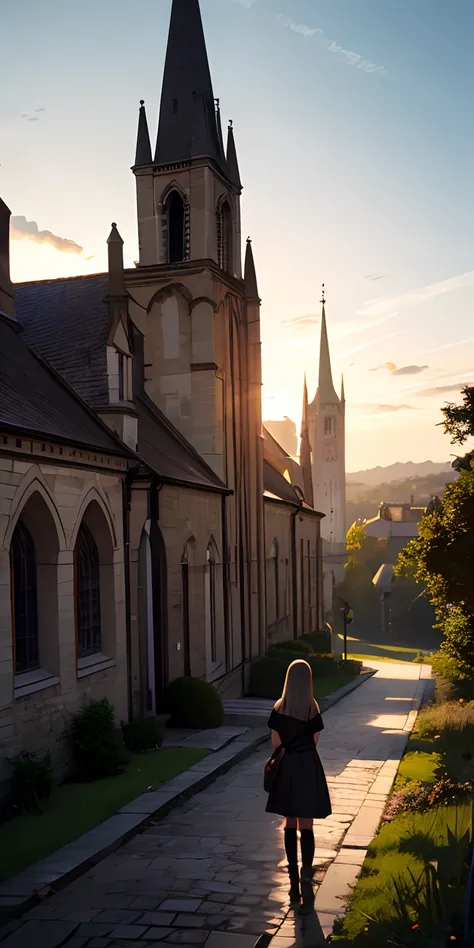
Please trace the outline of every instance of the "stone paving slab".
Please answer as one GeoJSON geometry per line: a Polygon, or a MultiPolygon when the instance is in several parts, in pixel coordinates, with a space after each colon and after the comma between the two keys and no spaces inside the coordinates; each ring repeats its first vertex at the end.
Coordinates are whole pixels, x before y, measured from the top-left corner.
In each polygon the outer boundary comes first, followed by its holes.
{"type": "MultiPolygon", "coordinates": [[[[192,797],[181,791],[178,807],[162,812],[157,820],[148,816],[128,840],[76,879],[27,913],[14,931],[0,933],[0,948],[30,924],[28,945],[42,946],[43,933],[53,922],[70,926],[65,948],[144,948],[153,944],[178,944],[185,948],[205,945],[209,948],[253,948],[259,935],[266,932],[272,939],[272,948],[322,945],[336,918],[342,913],[340,897],[356,879],[371,835],[353,832],[355,822],[363,812],[365,820],[376,819],[385,794],[372,792],[377,780],[392,781],[401,748],[408,735],[403,729],[413,705],[420,666],[385,666],[380,673],[325,713],[325,728],[320,741],[320,752],[333,796],[333,815],[324,821],[316,821],[315,885],[317,910],[307,918],[289,912],[288,885],[281,818],[265,813],[266,797],[262,787],[263,765],[268,756],[268,746],[261,746],[248,755],[249,737],[244,733],[210,757],[226,762],[225,772],[212,772],[196,764],[196,776],[206,782],[200,792],[192,797]],[[394,703],[399,711],[395,727],[385,728],[386,705],[394,703]],[[229,758],[236,746],[247,749],[247,756],[230,769],[229,758]],[[348,833],[352,832],[353,845],[347,845],[348,833]]],[[[143,819],[143,813],[125,813],[120,815],[143,819]]],[[[177,791],[186,784],[177,777],[177,791]]],[[[12,948],[27,948],[21,941],[12,948]]],[[[141,801],[144,809],[154,801],[141,801]]]]}
{"type": "Polygon", "coordinates": [[[318,936],[310,924],[289,913],[271,943],[271,948],[310,948],[324,944],[333,930],[334,922],[345,914],[345,900],[356,883],[370,843],[376,834],[385,805],[398,769],[399,763],[423,699],[424,686],[431,672],[424,666],[378,664],[377,674],[361,693],[348,697],[342,704],[325,715],[326,730],[333,729],[335,736],[326,744],[326,731],[322,734],[320,754],[327,774],[332,799],[336,796],[340,803],[345,792],[352,799],[356,798],[356,808],[347,808],[354,816],[342,839],[342,846],[327,870],[316,892],[314,914],[308,918],[317,917],[320,931],[318,936]],[[355,753],[352,760],[344,759],[344,743],[335,734],[338,721],[347,738],[347,750],[355,753]],[[398,712],[386,715],[386,704],[398,706],[398,712]],[[287,940],[279,942],[280,936],[287,940]]]}
{"type": "Polygon", "coordinates": [[[16,914],[36,900],[40,891],[53,886],[57,888],[116,849],[152,817],[159,818],[184,799],[198,792],[235,763],[251,754],[261,743],[268,740],[268,732],[266,728],[247,729],[226,727],[223,740],[224,744],[221,750],[211,754],[198,764],[164,784],[156,793],[145,794],[123,808],[116,814],[74,841],[0,886],[0,907],[3,918],[16,914]],[[235,741],[230,735],[235,734],[235,741]]]}

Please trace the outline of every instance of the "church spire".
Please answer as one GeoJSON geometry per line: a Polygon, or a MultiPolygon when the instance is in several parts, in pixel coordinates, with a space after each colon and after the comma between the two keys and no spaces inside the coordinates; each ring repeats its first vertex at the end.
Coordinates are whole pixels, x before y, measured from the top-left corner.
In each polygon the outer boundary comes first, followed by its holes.
{"type": "Polygon", "coordinates": [[[258,290],[256,274],[251,241],[250,237],[247,238],[244,271],[244,275],[245,295],[248,300],[261,302],[260,301],[258,290]]]}
{"type": "Polygon", "coordinates": [[[323,283],[322,288],[322,297],[321,301],[322,305],[321,330],[320,345],[319,370],[318,390],[320,403],[336,404],[339,403],[339,399],[335,391],[332,376],[330,355],[327,331],[325,308],[325,292],[323,283]]]}
{"type": "Polygon", "coordinates": [[[144,100],[140,100],[139,119],[138,126],[135,163],[136,167],[149,165],[152,164],[152,157],[150,140],[146,115],[144,100]]]}
{"type": "Polygon", "coordinates": [[[345,402],[345,392],[344,381],[344,377],[342,374],[341,379],[341,397],[340,399],[342,403],[345,402]]]}
{"type": "Polygon", "coordinates": [[[199,4],[199,0],[173,0],[164,70],[155,160],[158,165],[172,164],[199,157],[211,158],[221,169],[223,164],[220,145],[215,103],[199,4]]]}
{"type": "Polygon", "coordinates": [[[242,186],[241,182],[233,129],[233,124],[230,120],[228,129],[227,148],[226,156],[228,172],[228,175],[231,182],[233,184],[241,190],[242,186]]]}
{"type": "Polygon", "coordinates": [[[311,456],[312,449],[309,438],[309,429],[308,425],[309,417],[309,410],[306,372],[304,376],[303,405],[300,438],[300,464],[303,476],[303,491],[305,500],[307,504],[314,507],[311,456]]]}
{"type": "Polygon", "coordinates": [[[217,127],[221,158],[225,162],[225,155],[223,137],[221,118],[220,101],[221,100],[217,99],[215,101],[217,127]]]}

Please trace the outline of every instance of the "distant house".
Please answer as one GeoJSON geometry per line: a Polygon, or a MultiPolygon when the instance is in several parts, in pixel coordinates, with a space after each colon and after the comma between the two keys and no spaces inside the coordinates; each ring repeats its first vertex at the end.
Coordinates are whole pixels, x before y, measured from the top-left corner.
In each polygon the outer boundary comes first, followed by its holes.
{"type": "Polygon", "coordinates": [[[386,541],[388,553],[392,553],[394,557],[403,549],[410,540],[418,536],[418,526],[419,522],[426,511],[426,507],[400,503],[382,503],[378,510],[377,516],[369,520],[357,521],[358,524],[363,526],[364,531],[367,535],[386,541]]]}

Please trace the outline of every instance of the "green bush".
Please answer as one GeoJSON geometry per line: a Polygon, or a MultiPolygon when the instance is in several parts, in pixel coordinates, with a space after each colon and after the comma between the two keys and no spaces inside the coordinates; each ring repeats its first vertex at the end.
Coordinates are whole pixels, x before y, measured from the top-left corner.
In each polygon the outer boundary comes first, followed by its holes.
{"type": "Polygon", "coordinates": [[[122,724],[122,731],[125,744],[128,750],[133,751],[142,751],[156,748],[161,746],[163,742],[164,732],[164,725],[162,721],[155,717],[137,717],[131,721],[122,724]]]}
{"type": "Polygon", "coordinates": [[[22,753],[8,760],[13,769],[12,780],[8,803],[9,810],[15,812],[41,812],[40,801],[50,798],[53,786],[53,772],[50,753],[47,753],[42,757],[26,752],[22,753]]]}
{"type": "Polygon", "coordinates": [[[277,657],[283,653],[285,656],[289,654],[293,655],[293,660],[296,658],[306,658],[307,655],[311,655],[315,652],[312,645],[308,638],[301,638],[299,639],[291,640],[274,644],[268,648],[268,654],[270,656],[277,657]]]}
{"type": "Polygon", "coordinates": [[[456,683],[462,680],[469,680],[474,681],[471,671],[464,664],[444,650],[441,650],[431,656],[431,662],[432,670],[434,675],[452,683],[456,683]]]}
{"type": "Polygon", "coordinates": [[[325,628],[308,636],[307,638],[314,652],[318,654],[331,654],[332,650],[332,640],[330,628],[325,628]]]}
{"type": "Polygon", "coordinates": [[[413,662],[416,663],[420,664],[425,663],[426,659],[425,658],[424,652],[420,649],[415,657],[414,656],[413,662]]]}
{"type": "Polygon", "coordinates": [[[349,676],[356,676],[360,674],[363,666],[363,662],[358,660],[352,659],[345,660],[343,659],[337,662],[337,667],[343,672],[349,676]]]}
{"type": "Polygon", "coordinates": [[[265,656],[253,662],[250,668],[249,695],[262,698],[275,699],[279,698],[282,692],[289,662],[285,659],[265,656]]]}
{"type": "Polygon", "coordinates": [[[203,729],[215,728],[221,726],[224,720],[224,711],[221,697],[213,685],[200,679],[188,677],[174,679],[169,685],[165,695],[165,708],[171,715],[169,727],[177,727],[203,729]]]}
{"type": "Polygon", "coordinates": [[[77,771],[75,775],[78,779],[93,780],[122,773],[124,769],[127,759],[125,748],[115,724],[115,715],[114,706],[106,699],[89,701],[73,718],[70,730],[70,737],[77,771]]]}

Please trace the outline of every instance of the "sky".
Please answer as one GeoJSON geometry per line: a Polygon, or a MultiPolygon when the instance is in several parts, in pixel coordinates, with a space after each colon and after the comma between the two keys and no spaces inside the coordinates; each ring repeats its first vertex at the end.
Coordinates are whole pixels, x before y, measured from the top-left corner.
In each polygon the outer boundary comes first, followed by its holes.
{"type": "MultiPolygon", "coordinates": [[[[460,387],[474,379],[474,126],[472,120],[474,4],[469,0],[276,0],[200,0],[215,94],[220,99],[223,122],[233,120],[242,181],[242,233],[252,237],[262,309],[263,409],[266,420],[289,416],[299,424],[305,370],[311,400],[317,384],[321,284],[325,282],[328,329],[336,388],[343,372],[347,402],[346,453],[348,471],[401,461],[449,460],[457,451],[439,426],[443,403],[459,400],[460,387]]],[[[1,33],[6,38],[0,63],[0,194],[12,210],[11,271],[14,282],[104,271],[106,267],[106,238],[115,220],[123,238],[126,266],[133,266],[138,254],[133,164],[139,100],[145,98],[151,137],[155,137],[171,0],[65,0],[3,0],[1,33]]]]}

